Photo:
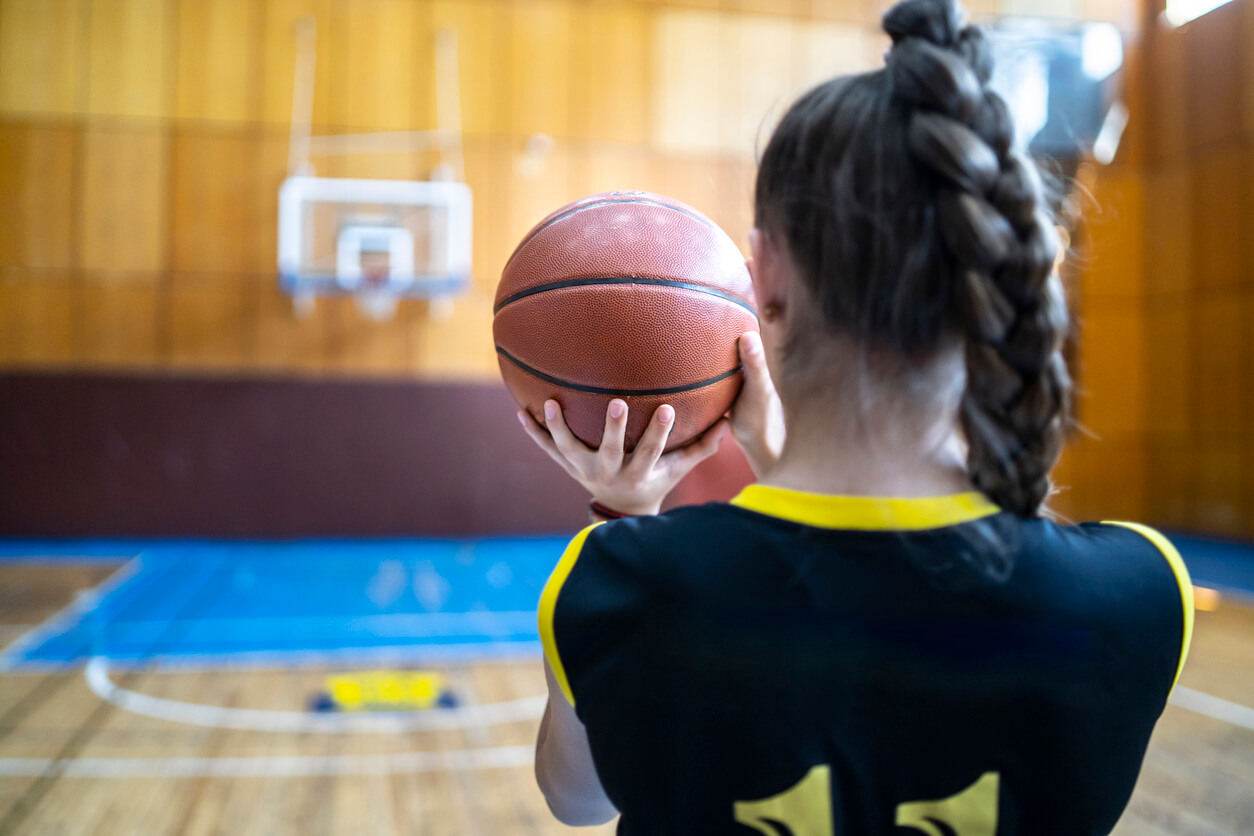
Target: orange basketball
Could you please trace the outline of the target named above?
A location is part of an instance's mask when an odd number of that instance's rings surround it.
[[[645,192],[615,192],[588,197],[551,213],[527,234],[505,266],[495,299],[493,333],[502,376],[513,397],[543,425],[543,403],[550,398],[559,401],[571,431],[590,446],[600,446],[608,402],[617,396],[628,403],[627,450],[635,446],[655,408],[666,402],[676,409],[676,421],[668,440],[668,450],[687,444],[718,420],[730,407],[742,384],[737,347],[738,335],[758,328],[751,285],[741,252],[724,232],[701,213],[673,199]]]

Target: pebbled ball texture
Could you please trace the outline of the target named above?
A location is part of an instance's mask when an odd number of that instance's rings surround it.
[[[543,425],[543,402],[551,397],[561,403],[567,423],[576,436],[594,448],[600,444],[608,402],[618,396],[629,404],[626,449],[634,448],[654,410],[665,402],[676,408],[676,421],[666,449],[674,449],[692,441],[727,411],[742,385],[736,343],[739,334],[758,328],[751,285],[741,252],[723,231],[702,214],[678,201],[646,192],[615,192],[590,196],[553,212],[529,232],[507,262],[496,294],[493,330],[502,376],[513,397]]]

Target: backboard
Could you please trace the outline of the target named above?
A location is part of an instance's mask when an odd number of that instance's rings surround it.
[[[469,286],[471,274],[472,203],[470,190],[463,182],[376,180],[291,176],[284,181],[279,194],[278,266],[282,288],[292,295],[299,313],[321,295],[356,295],[367,314],[379,319],[390,315],[398,297],[447,299]]]

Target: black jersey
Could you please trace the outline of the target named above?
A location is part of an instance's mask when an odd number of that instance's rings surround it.
[[[620,812],[620,834],[704,834],[960,836],[1105,834],[1114,826],[1132,792],[1151,733],[1183,664],[1192,626],[1192,588],[1176,550],[1154,530],[1131,524],[1061,525],[1002,512],[977,493],[916,500],[833,497],[754,485],[734,500],[593,526],[574,537],[540,598],[540,629],[547,659],[585,726],[601,784]]]

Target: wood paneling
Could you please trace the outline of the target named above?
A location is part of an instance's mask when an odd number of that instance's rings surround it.
[[[875,28],[864,25],[804,22],[798,25],[795,45],[793,98],[819,83],[840,75],[876,69],[883,65],[883,55],[889,44],[887,36]]]
[[[251,0],[178,0],[178,17],[176,113],[180,118],[243,121],[257,120],[262,87],[256,82],[260,75],[260,33],[262,6]]]
[[[427,377],[450,377],[464,379],[496,380],[498,376],[496,354],[491,336],[492,302],[494,288],[486,290],[478,290],[470,297],[459,300],[448,317],[432,317],[425,305],[417,310],[410,323],[411,369]]]
[[[1183,435],[1193,427],[1193,370],[1198,361],[1193,350],[1194,336],[1194,323],[1190,304],[1174,298],[1152,300],[1146,315],[1145,349],[1146,353],[1146,429],[1153,435]]]
[[[124,369],[159,367],[165,360],[160,339],[164,297],[164,290],[153,281],[123,281],[90,275],[85,277],[81,292],[83,325],[81,342],[83,364],[87,366]]]
[[[1151,295],[1179,295],[1189,290],[1194,279],[1193,178],[1191,167],[1184,160],[1170,159],[1151,169],[1146,176],[1145,242],[1146,246],[1146,290]]]
[[[15,112],[72,113],[79,109],[78,91],[84,39],[80,1],[76,0],[3,0],[0,4],[0,111]]]
[[[493,0],[435,0],[432,7],[433,27],[437,32],[448,27],[456,32],[459,58],[458,69],[462,125],[465,131],[473,133],[496,133],[503,130],[506,120],[505,81],[504,74],[507,63],[507,20],[499,4]]]
[[[1243,96],[1242,108],[1244,117],[1244,129],[1247,141],[1254,136],[1254,50],[1247,48],[1241,51],[1242,62],[1244,67]],[[1248,44],[1254,43],[1254,4],[1247,0],[1241,5],[1242,14],[1243,32],[1241,36],[1241,43]]]
[[[1200,436],[1196,444],[1197,458],[1192,527],[1222,535],[1247,537],[1250,532],[1247,516],[1251,472],[1248,467],[1250,438],[1247,429],[1244,433],[1205,435]]]
[[[1146,103],[1148,117],[1146,279],[1150,297],[1147,336],[1147,409],[1150,435],[1149,519],[1161,525],[1252,537],[1254,500],[1250,474],[1254,463],[1254,280],[1254,154],[1249,133],[1240,133],[1254,115],[1254,75],[1248,45],[1254,32],[1254,2],[1236,0],[1178,29],[1157,25],[1149,30],[1145,57],[1150,96]]]
[[[76,327],[78,287],[67,274],[42,274],[37,276],[21,271],[10,273],[0,280],[0,361],[33,365],[63,365],[74,362],[78,356]]]
[[[1183,434],[1150,437],[1148,448],[1148,480],[1146,518],[1157,525],[1182,530],[1199,528],[1194,514],[1197,459],[1193,436]]]
[[[170,114],[173,102],[172,82],[174,45],[172,0],[87,0],[90,4],[90,30],[88,44],[88,72],[86,109],[88,113],[142,117],[158,117]]]
[[[721,88],[721,64],[724,17],[718,14],[693,11],[664,10],[654,17],[654,68],[651,77],[651,88],[653,142],[665,151],[684,152],[711,152],[720,149],[721,134],[722,98],[717,93]]]
[[[525,152],[524,143],[520,140],[508,144],[505,150],[509,171],[507,179],[509,213],[503,236],[510,252],[533,226],[553,211],[581,196],[571,185],[571,168],[573,151],[568,144],[558,143],[550,153],[537,159],[529,158]]]
[[[176,292],[170,292],[166,303],[165,324],[168,335],[168,361],[173,368],[187,368],[233,370],[245,367],[253,353],[255,311],[251,304],[252,296],[240,283],[206,283],[204,287],[187,280]]]
[[[614,191],[639,190],[658,192],[666,192],[661,179],[661,168],[654,163],[653,155],[640,148],[620,146],[595,145],[577,149],[572,160],[571,189],[578,194],[591,194]]]
[[[720,174],[720,209],[717,213],[717,221],[746,256],[749,252],[748,235],[753,223],[753,197],[756,166],[750,160],[730,159],[722,163]]]
[[[1111,169],[1101,173],[1095,191],[1097,208],[1088,219],[1089,250],[1086,254],[1088,262],[1082,287],[1084,297],[1137,297],[1143,290],[1146,222],[1144,177],[1139,172]]]
[[[1252,208],[1247,204],[1249,180],[1251,176],[1248,155],[1243,147],[1232,142],[1194,156],[1193,231],[1196,246],[1194,252],[1195,281],[1198,288],[1229,287],[1250,281],[1247,262],[1249,252],[1240,244],[1248,233],[1248,220]]]
[[[0,219],[0,266],[17,266],[43,268],[68,268],[73,265],[74,179],[77,130],[62,125],[19,122],[15,123],[0,123]]]
[[[1081,389],[1077,394],[1076,413],[1082,424],[1100,438],[1132,435],[1144,432],[1146,393],[1145,315],[1137,306],[1127,305],[1122,308],[1086,309],[1081,326]]]
[[[1148,120],[1149,133],[1148,152],[1151,160],[1178,154],[1189,145],[1190,125],[1187,111],[1188,79],[1186,68],[1185,43],[1186,31],[1156,25],[1148,33],[1147,82],[1153,98]]]
[[[429,4],[402,0],[336,0],[333,12],[333,37],[330,61],[332,76],[332,123],[355,130],[408,131],[434,128],[434,41]]]
[[[312,312],[302,317],[294,314],[292,298],[281,292],[276,283],[265,282],[254,289],[253,300],[256,310],[255,354],[250,362],[257,368],[268,371],[308,373],[322,371],[326,366],[327,349],[326,340],[326,305],[318,304]]]
[[[724,21],[720,72],[721,122],[719,147],[753,159],[756,149],[765,147],[776,124],[792,101],[796,84],[795,58],[798,26],[791,20],[772,16],[742,15]]]
[[[1188,121],[1187,130],[1190,145],[1200,148],[1233,138],[1240,132],[1242,124],[1242,68],[1245,55],[1251,46],[1242,33],[1242,2],[1233,2],[1220,6],[1188,24],[1185,49],[1188,92],[1186,96]]]
[[[555,0],[522,0],[501,10],[508,22],[508,72],[506,85],[507,127],[510,133],[520,135],[542,133],[557,137],[570,135],[571,119],[572,29],[571,5]]]
[[[82,138],[82,177],[79,195],[79,243],[80,264],[84,269],[102,271],[157,271],[165,268],[169,222],[167,191],[169,144],[168,136],[158,128],[126,127],[108,123],[89,126]]]
[[[663,159],[664,183],[664,193],[692,206],[713,219],[717,219],[721,204],[721,177],[724,170],[718,161],[690,154],[672,153]]]
[[[317,304],[326,310],[323,314],[326,364],[326,369],[332,372],[377,375],[402,375],[408,372],[411,351],[409,344],[409,323],[414,311],[421,303],[409,301],[401,303],[393,318],[379,322],[371,320],[361,312],[354,299],[320,299]]]
[[[473,197],[474,235],[472,256],[474,280],[477,287],[494,289],[507,258],[519,241],[509,239],[506,230],[509,224],[509,199],[513,160],[506,151],[506,141],[499,139],[479,139],[470,141],[464,146],[465,180],[471,189]]]
[[[572,132],[575,136],[617,143],[643,143],[650,135],[648,99],[652,28],[645,8],[626,5],[576,4],[573,8],[572,31]]]
[[[248,153],[248,161],[252,170],[249,203],[253,224],[249,232],[250,272],[265,276],[268,284],[274,277],[277,261],[278,191],[287,173],[288,139],[286,133],[273,130],[265,130],[254,138]]]
[[[337,68],[331,61],[331,47],[334,31],[331,12],[333,0],[268,0],[263,4],[262,79],[261,114],[266,122],[289,124],[292,113],[292,102],[297,46],[295,27],[303,18],[312,18],[316,28],[316,60],[313,123],[319,126],[328,125],[330,117],[331,80]]]
[[[1193,370],[1196,429],[1203,433],[1248,433],[1254,425],[1250,404],[1254,366],[1248,333],[1250,294],[1248,290],[1209,291],[1198,296],[1193,311],[1193,329],[1196,352]]]
[[[1073,477],[1060,507],[1067,507],[1074,521],[1097,519],[1139,520],[1145,517],[1147,456],[1145,443],[1140,436],[1114,436],[1107,438],[1076,438],[1072,442],[1070,471]]]
[[[1124,48],[1124,64],[1117,76],[1123,87],[1122,96],[1128,111],[1128,121],[1119,143],[1112,165],[1132,167],[1143,172],[1149,153],[1149,121],[1150,101],[1157,93],[1147,87],[1146,50],[1144,37],[1135,32],[1125,32],[1123,40]]]
[[[255,253],[260,244],[256,231],[263,189],[278,191],[278,182],[259,183],[257,175],[257,140],[237,133],[185,129],[174,133],[171,153],[172,193],[172,266],[176,271],[241,273],[259,267]],[[272,269],[275,262],[271,260],[263,269]]]

